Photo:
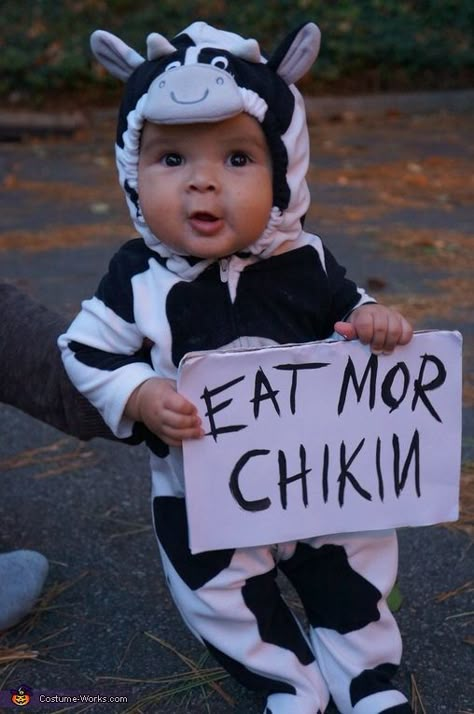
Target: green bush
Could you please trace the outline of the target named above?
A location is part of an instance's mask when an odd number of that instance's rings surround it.
[[[265,51],[269,53],[288,30],[308,20],[317,21],[323,33],[322,51],[305,88],[321,91],[354,91],[467,87],[471,83],[474,72],[474,53],[471,42],[474,24],[474,3],[469,0],[294,0],[236,2],[232,0],[212,0],[192,2],[184,0],[2,0],[2,15],[4,35],[0,42],[0,94],[10,100],[40,101],[61,92],[93,91],[96,87],[104,99],[104,90],[116,85],[93,61],[89,48],[89,36],[95,28],[109,29],[143,54],[147,33],[157,31],[171,37],[195,19],[202,19],[218,26],[257,38]]]

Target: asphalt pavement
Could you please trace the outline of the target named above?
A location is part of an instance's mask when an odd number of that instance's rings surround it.
[[[464,481],[462,518],[457,525],[401,529],[399,585],[402,599],[397,615],[404,642],[404,657],[398,680],[419,714],[474,714],[472,635],[474,583],[472,514],[473,432],[473,367],[472,272],[473,178],[472,107],[446,100],[422,104],[415,94],[411,106],[379,101],[378,110],[363,111],[364,101],[352,105],[336,99],[329,110],[318,113],[317,99],[310,102],[312,153],[310,180],[313,204],[307,219],[308,228],[321,235],[355,280],[383,301],[400,306],[418,328],[459,329],[465,340],[465,389],[463,445]],[[36,691],[124,695],[130,703],[55,704],[34,711],[145,712],[197,712],[251,714],[262,711],[262,701],[228,678],[159,700],[157,692],[177,685],[179,672],[189,684],[191,671],[214,668],[177,614],[166,587],[150,523],[149,476],[146,450],[97,440],[85,444],[65,436],[9,407],[0,405],[0,552],[21,548],[37,549],[49,557],[50,571],[44,599],[32,617],[0,638],[0,691],[26,685]],[[82,299],[92,293],[114,250],[133,233],[116,179],[113,155],[114,124],[111,111],[85,111],[86,121],[74,135],[12,136],[0,146],[0,259],[2,279],[14,283],[45,304],[72,318]],[[13,657],[2,666],[2,646],[38,653],[33,659]],[[292,603],[293,594],[283,585]]]

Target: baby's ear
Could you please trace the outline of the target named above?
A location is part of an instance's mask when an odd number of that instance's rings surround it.
[[[100,63],[115,77],[125,82],[137,67],[145,61],[143,57],[119,38],[109,32],[101,30],[96,30],[91,36],[90,41],[92,52]]]
[[[308,71],[316,59],[319,51],[320,46],[321,32],[315,23],[308,22],[288,35],[274,52],[268,62],[268,65],[289,84],[296,82]]]

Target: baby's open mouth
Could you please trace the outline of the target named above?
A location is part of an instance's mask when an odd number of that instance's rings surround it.
[[[189,221],[195,232],[200,235],[211,237],[218,233],[223,228],[223,219],[219,216],[206,211],[196,211],[190,215]]]
[[[192,214],[191,218],[200,221],[213,222],[219,220],[217,217],[210,213],[206,212],[196,212]]]

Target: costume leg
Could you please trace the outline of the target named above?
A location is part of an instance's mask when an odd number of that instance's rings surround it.
[[[280,567],[290,579],[302,600],[311,625],[310,636],[320,669],[341,714],[408,714],[411,709],[404,695],[394,689],[390,681],[400,662],[402,648],[399,630],[386,602],[396,577],[398,553],[395,531],[381,531],[317,538],[298,543],[295,552],[287,559],[280,562]]]
[[[192,555],[189,549],[184,499],[166,496],[154,498],[155,526],[167,580],[172,594],[185,622],[197,638],[201,640],[220,663],[246,687],[268,694],[267,709],[273,714],[317,714],[326,708],[329,694],[316,662],[309,642],[281,596],[275,581],[276,569],[271,548],[251,548],[235,550],[223,550]]]

